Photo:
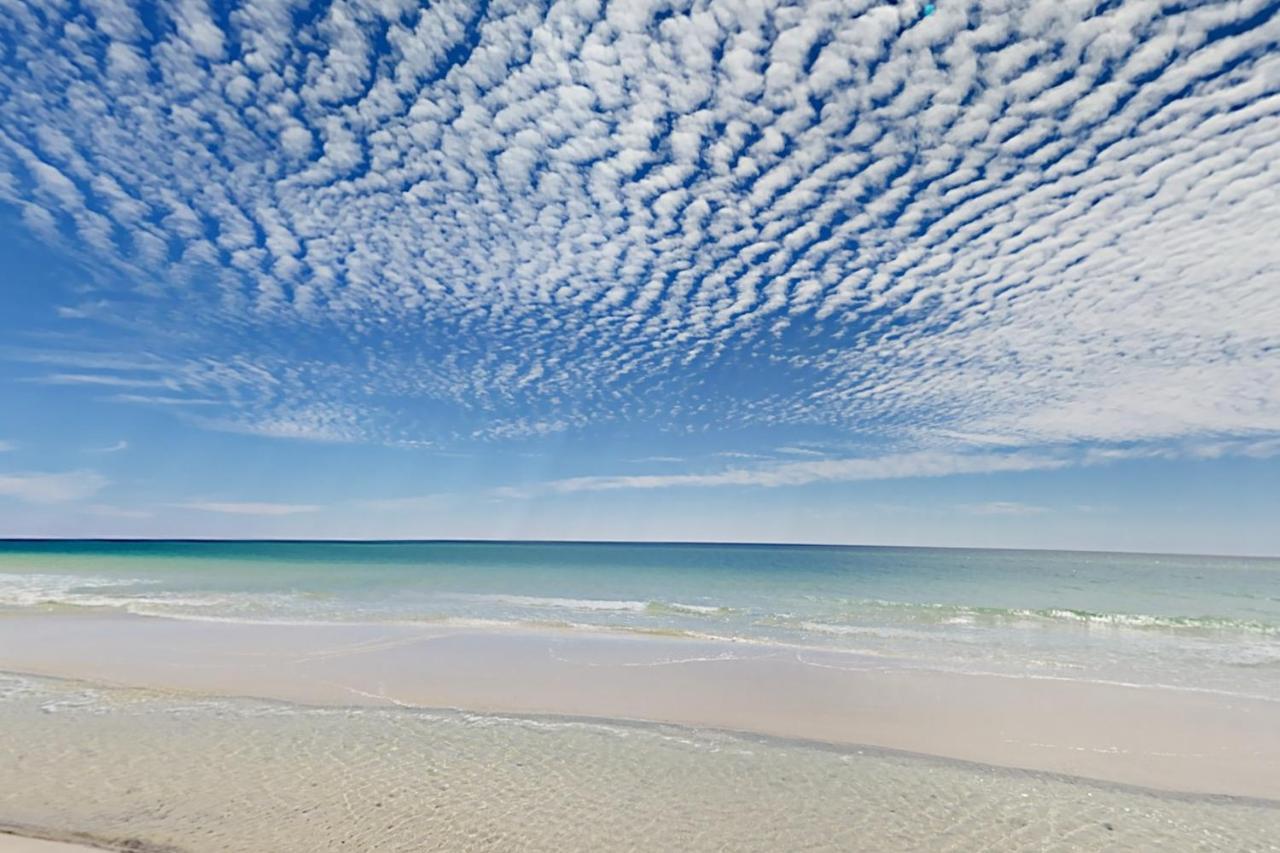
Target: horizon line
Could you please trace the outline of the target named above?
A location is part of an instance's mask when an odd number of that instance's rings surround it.
[[[815,542],[685,540],[563,539],[443,538],[392,538],[196,537],[42,537],[0,536],[0,544],[19,543],[107,543],[130,544],[165,543],[192,544],[318,544],[353,545],[468,544],[522,545],[617,545],[642,546],[811,548],[816,549],[897,549],[1101,554],[1160,557],[1188,557],[1263,560],[1280,559],[1280,555],[1264,554],[1234,554],[1089,548],[923,545]]]

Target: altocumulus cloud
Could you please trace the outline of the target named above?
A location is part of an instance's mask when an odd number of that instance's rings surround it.
[[[147,357],[108,359],[112,342],[37,359],[64,368],[46,381],[101,388],[165,389],[165,394],[120,394],[121,402],[164,406],[212,428],[330,441],[508,441],[624,421],[692,432],[726,426],[851,428],[892,438],[892,461],[1023,459],[1018,449],[1073,443],[1154,443],[1280,433],[1280,174],[1280,5],[1273,1],[951,0],[925,18],[917,2],[704,0],[441,3],[253,0],[215,14],[204,0],[142,8],[125,0],[62,5],[9,0],[0,81],[0,194],[32,231],[99,269],[96,288],[66,321],[131,329]],[[856,478],[890,463],[837,460],[720,472],[716,482]],[[553,483],[556,491],[622,487],[617,478]],[[979,452],[975,444],[995,434],[1006,453]],[[653,476],[627,485],[694,483]]]

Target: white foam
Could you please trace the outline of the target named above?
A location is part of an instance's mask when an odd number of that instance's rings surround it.
[[[237,619],[231,613],[257,611],[295,602],[297,597],[285,595],[164,592],[153,590],[158,581],[152,579],[70,575],[43,573],[20,574],[0,573],[0,607],[31,608],[57,606],[114,609],[137,615],[184,619],[206,619],[210,621],[254,621]]]
[[[583,611],[622,612],[644,612],[650,604],[643,601],[589,599],[514,595],[469,595],[463,594],[452,597],[484,602],[540,609],[565,609]]]
[[[91,606],[105,606],[100,602],[111,602],[107,606],[118,606],[118,602],[130,599],[98,595],[91,590],[151,583],[147,580],[128,578],[124,579],[100,577],[41,573],[20,574],[0,573],[0,605],[15,607],[31,607],[54,604],[71,604]]]
[[[726,612],[727,608],[713,605],[698,605],[675,602],[673,603],[662,605],[671,610],[701,615],[713,615]]]

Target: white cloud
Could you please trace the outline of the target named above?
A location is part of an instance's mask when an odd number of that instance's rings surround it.
[[[120,440],[110,445],[96,448],[89,448],[87,452],[102,453],[116,453],[128,449],[129,445],[128,441],[124,440]]]
[[[239,515],[264,516],[282,516],[315,512],[322,509],[320,505],[264,502],[240,502],[194,501],[174,504],[177,508],[215,513]]]
[[[52,382],[169,388],[172,394],[119,394],[126,403],[221,408],[201,424],[270,436],[336,441],[527,440],[610,422],[678,429],[821,427],[911,437],[914,448],[1032,447],[1053,442],[1151,442],[1280,434],[1279,242],[1280,60],[1274,49],[1280,22],[1261,1],[1189,4],[974,0],[918,21],[911,3],[692,0],[656,24],[648,6],[555,2],[542,11],[491,6],[482,21],[471,4],[330,3],[318,16],[295,16],[274,0],[251,0],[218,17],[200,0],[182,0],[154,23],[126,0],[94,0],[94,24],[110,42],[103,62],[49,4],[11,0],[11,54],[0,67],[0,89],[28,95],[0,103],[0,189],[37,233],[141,286],[153,301],[106,289],[63,314],[129,331],[145,366],[94,369],[92,352]],[[278,341],[305,328],[331,333],[345,344],[304,358]],[[764,381],[724,383],[725,372]]]
[[[1025,452],[1003,454],[918,451],[884,456],[781,463],[753,468],[731,468],[711,473],[659,475],[588,476],[563,479],[525,486],[506,487],[498,491],[499,496],[521,498],[550,493],[555,494],[633,489],[658,489],[678,487],[750,486],[761,487],[797,486],[818,482],[841,482],[946,476],[963,474],[1059,469],[1071,463],[1068,458]]]
[[[136,520],[154,517],[154,512],[147,510],[102,504],[94,504],[85,508],[89,513],[106,518]]]
[[[131,403],[152,406],[173,406],[177,407],[192,406],[210,406],[219,405],[220,401],[208,399],[174,397],[157,395],[118,394],[104,398],[110,402]]]
[[[164,380],[101,374],[53,374],[41,377],[36,380],[47,384],[64,385],[92,385],[114,387],[143,388],[172,388],[172,384]]]
[[[309,131],[299,125],[291,125],[281,133],[281,144],[290,155],[296,157],[303,157],[310,153],[313,143],[312,137]]]
[[[10,441],[0,440],[0,452],[14,451],[18,446],[13,442]]]
[[[957,509],[963,512],[976,515],[1000,515],[1021,516],[1042,514],[1048,511],[1045,507],[1026,503],[1006,501],[994,501],[981,503],[957,505]]]
[[[0,496],[11,497],[29,503],[56,503],[77,501],[93,496],[109,484],[109,480],[97,472],[85,470],[57,473],[29,472],[22,473],[0,474]]]
[[[849,482],[1011,472],[1047,471],[1076,466],[1094,466],[1139,459],[1213,459],[1228,456],[1244,456],[1260,459],[1280,455],[1280,440],[1230,440],[1190,442],[1177,446],[1128,445],[1071,450],[1050,448],[991,451],[922,450],[863,457],[765,463],[752,467],[734,467],[706,473],[670,474],[631,474],[577,477],[497,488],[495,495],[506,498],[528,498],[541,495],[604,491],[736,486],[771,488],[825,482]],[[1015,502],[994,501],[957,505],[961,511],[976,514],[1031,514],[1047,511],[1045,507]]]
[[[795,446],[783,446],[774,449],[778,453],[795,456],[801,456],[822,457],[827,455],[825,452],[811,447]]]
[[[346,407],[314,404],[297,408],[286,405],[252,418],[244,417],[238,419],[196,418],[196,422],[210,429],[273,438],[297,439],[327,443],[344,443],[358,440],[363,434],[358,413]]]
[[[427,495],[396,498],[362,500],[355,503],[361,507],[377,511],[398,512],[426,512],[435,511],[448,507],[451,496],[442,494]]]

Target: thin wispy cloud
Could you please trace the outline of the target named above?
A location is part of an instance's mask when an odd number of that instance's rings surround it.
[[[89,448],[87,452],[108,454],[121,452],[129,448],[129,443],[125,440],[120,440],[112,444],[101,447]]]
[[[626,474],[573,477],[534,483],[499,487],[494,493],[504,498],[529,498],[543,495],[606,491],[737,486],[770,488],[807,485],[822,482],[852,482],[1020,472],[1053,471],[1071,467],[1103,466],[1140,459],[1186,460],[1213,459],[1231,456],[1265,459],[1280,455],[1280,441],[1223,440],[1214,442],[1190,442],[1178,446],[1154,448],[1143,446],[1077,449],[993,451],[947,450],[926,450],[858,457],[784,462],[759,461],[749,466],[736,466],[710,472],[658,474]],[[1046,507],[1018,502],[991,501],[956,505],[958,510],[975,515],[1029,515],[1047,511]]]
[[[173,388],[172,382],[161,379],[152,379],[104,374],[53,374],[35,378],[30,381],[56,385],[84,385],[131,388]]]
[[[1045,507],[1037,505],[1011,501],[992,501],[982,503],[958,505],[957,509],[965,513],[982,516],[1020,516],[1037,515],[1050,511]]]
[[[110,519],[133,520],[150,519],[156,514],[150,510],[102,504],[92,504],[85,508],[92,515]]]
[[[794,456],[799,456],[822,457],[828,455],[823,451],[811,447],[795,446],[782,446],[775,449],[777,453]]]
[[[318,505],[266,502],[195,501],[173,504],[175,508],[222,514],[256,516],[284,516],[315,512],[324,508]]]
[[[343,407],[307,406],[299,408],[288,407],[255,417],[243,417],[235,419],[192,417],[191,421],[209,429],[272,438],[292,439],[326,443],[347,443],[357,441],[362,437],[358,413]]]
[[[392,498],[363,500],[355,502],[359,507],[376,511],[391,512],[432,512],[448,506],[451,496],[443,494],[433,494]]]
[[[104,476],[89,469],[65,472],[27,472],[0,474],[0,497],[7,497],[34,504],[49,504],[79,501],[94,496],[109,484],[109,480]]]
[[[1070,459],[1029,453],[996,454],[919,451],[908,453],[871,457],[783,463],[749,468],[730,468],[716,472],[693,474],[594,476],[561,479],[525,486],[511,486],[500,489],[498,493],[502,497],[524,498],[547,494],[684,487],[754,486],[763,487],[799,486],[819,482],[846,482],[944,476],[963,474],[1050,470],[1070,465]]]
[[[103,398],[108,402],[129,403],[163,407],[208,406],[220,405],[219,401],[206,399],[192,398],[185,398],[155,395],[119,394]]]

